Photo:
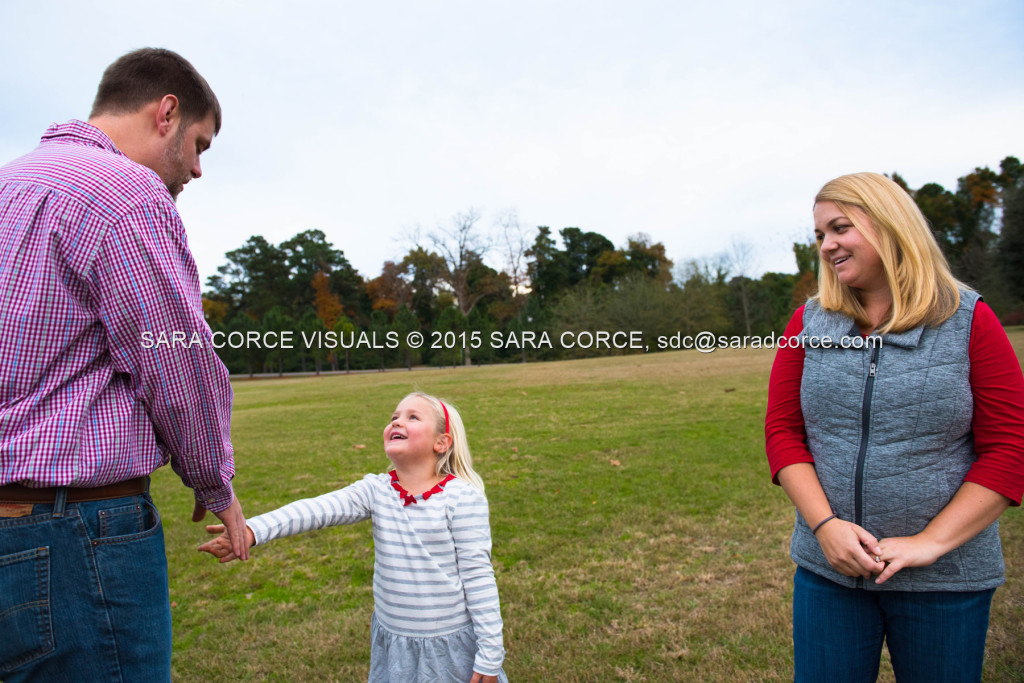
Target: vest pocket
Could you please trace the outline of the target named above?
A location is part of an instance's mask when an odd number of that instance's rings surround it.
[[[17,668],[53,652],[54,646],[49,599],[50,577],[49,547],[42,547],[0,557],[0,644],[0,676],[5,676]]]

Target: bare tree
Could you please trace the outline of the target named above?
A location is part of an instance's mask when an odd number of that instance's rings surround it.
[[[482,259],[491,246],[490,241],[477,228],[482,215],[478,208],[472,207],[466,211],[458,213],[452,218],[449,228],[439,227],[428,236],[432,246],[444,262],[439,278],[451,288],[460,312],[467,317],[481,298],[494,291],[495,284],[492,278],[481,272],[485,267]],[[465,351],[465,365],[471,365],[470,352],[468,347]]]
[[[519,221],[516,209],[509,208],[499,214],[495,221],[496,226],[501,229],[503,254],[505,261],[506,272],[511,280],[513,292],[513,301],[519,326],[522,327],[522,313],[526,298],[527,270],[525,262],[526,252],[530,246],[530,242]],[[522,363],[527,361],[525,345],[522,349]]]
[[[747,336],[751,335],[750,312],[750,294],[748,283],[757,265],[757,259],[752,245],[739,237],[734,236],[728,249],[724,255],[724,261],[733,276],[739,291],[745,327]]]
[[[503,243],[502,247],[506,270],[512,282],[516,294],[519,294],[521,289],[525,287],[526,279],[525,253],[530,245],[528,238],[521,225],[515,208],[510,208],[501,212],[495,220],[495,225],[501,229]]]
[[[450,227],[446,228],[440,227],[428,235],[433,247],[445,262],[441,278],[451,289],[462,314],[468,316],[477,303],[487,292],[470,286],[470,276],[473,268],[483,264],[483,257],[490,248],[490,241],[479,234],[477,226],[482,214],[479,209],[472,207],[466,211],[458,213],[452,218]]]

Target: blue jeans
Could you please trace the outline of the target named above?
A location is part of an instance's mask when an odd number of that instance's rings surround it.
[[[171,633],[167,565],[160,517],[148,494],[94,502],[66,503],[63,489],[53,503],[34,504],[25,516],[13,517],[8,505],[0,519],[0,677],[7,683],[27,681],[170,681]]]
[[[794,581],[793,629],[796,681],[843,683],[873,682],[877,679],[883,642],[887,644],[896,679],[899,683],[926,682],[931,683],[980,681],[993,589],[974,592],[934,592],[872,591],[844,587],[798,566]]]

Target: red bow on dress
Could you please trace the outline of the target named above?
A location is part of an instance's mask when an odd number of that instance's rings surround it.
[[[397,491],[404,502],[403,506],[417,503],[415,496],[408,493],[401,485],[398,480],[398,475],[396,470],[392,470],[390,474],[392,482],[392,487]],[[440,482],[432,488],[422,494],[424,501],[435,494],[443,492],[445,485],[456,477],[450,473]]]

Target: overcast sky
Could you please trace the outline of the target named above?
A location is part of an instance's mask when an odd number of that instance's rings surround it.
[[[366,278],[378,276],[384,260],[398,260],[409,250],[408,234],[418,226],[425,232],[473,206],[481,210],[485,229],[501,211],[514,207],[533,238],[537,225],[598,231],[620,246],[636,231],[650,234],[676,263],[713,256],[738,239],[755,247],[756,270],[795,271],[790,244],[810,236],[812,196],[827,179],[853,171],[900,172],[913,188],[934,181],[953,189],[958,176],[1024,150],[1024,3],[1019,0],[959,2],[573,2],[278,2],[181,0],[163,6],[130,2],[85,3],[7,0],[0,38],[0,163],[31,150],[48,123],[87,116],[98,80],[107,64],[137,46],[168,47],[190,59],[216,90],[224,110],[224,126],[203,160],[204,177],[186,187],[178,202],[203,283],[224,261],[224,253],[258,233],[276,244],[304,229],[320,228]]]

